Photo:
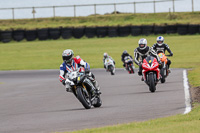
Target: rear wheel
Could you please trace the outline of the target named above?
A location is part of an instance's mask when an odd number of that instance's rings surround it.
[[[77,97],[82,104],[86,109],[90,109],[92,105],[91,106],[90,94],[85,90],[84,89],[84,88],[79,86],[78,88],[77,86]]]
[[[149,82],[149,89],[151,92],[155,92],[156,89],[154,77],[153,73],[150,73],[148,78]]]

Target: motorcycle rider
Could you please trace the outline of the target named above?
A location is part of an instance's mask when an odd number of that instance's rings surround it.
[[[74,57],[74,53],[71,49],[67,49],[65,50],[64,50],[62,54],[62,58],[64,62],[60,65],[60,72],[59,79],[62,84],[66,86],[66,90],[67,92],[71,92],[72,91],[71,88],[74,84],[74,82],[68,79],[68,74],[73,71],[76,71],[79,67],[83,67],[85,68],[85,72],[89,73],[88,74],[88,77],[92,82],[95,88],[92,93],[94,93],[101,94],[100,89],[100,88],[97,81],[95,79],[94,75],[90,72],[90,68],[89,64],[80,58],[80,56],[78,56]]]
[[[125,66],[125,59],[123,59],[127,56],[131,57],[131,59],[133,59],[131,55],[128,55],[130,54],[126,51],[128,50],[124,50],[121,56],[121,60],[123,63],[124,68]]]
[[[114,65],[115,63],[114,59],[110,56],[109,57],[108,53],[104,53],[103,56],[103,60],[104,68],[106,69],[105,63],[105,59],[108,58],[109,58],[113,61]]]
[[[139,47],[137,47],[134,51],[135,60],[134,58],[135,63],[136,63],[139,67],[138,75],[141,76],[142,74],[142,66],[143,58],[144,60],[147,56],[151,56],[150,55],[155,57],[160,65],[161,63],[160,59],[156,52],[152,49],[152,47],[147,46],[147,40],[145,38],[141,38],[138,42]]]
[[[171,57],[172,55],[173,57],[173,54],[171,50],[168,45],[164,43],[164,37],[162,36],[158,36],[157,39],[157,43],[155,43],[152,47],[157,53],[157,54],[161,53],[161,52],[165,54],[166,49],[167,50]],[[171,62],[167,57],[167,63],[169,69]]]

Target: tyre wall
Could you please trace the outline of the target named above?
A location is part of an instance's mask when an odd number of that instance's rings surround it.
[[[0,41],[6,43],[12,41],[10,40],[21,41],[25,39],[28,41],[33,41],[37,39],[40,40],[46,40],[51,39],[56,40],[61,38],[65,39],[69,39],[73,37],[78,39],[83,37],[84,35],[88,38],[99,37],[97,38],[106,37],[123,37],[131,35],[132,36],[146,35],[147,36],[153,34],[157,35],[162,34],[173,34],[177,33],[180,35],[185,35],[189,34],[191,35],[196,34],[200,34],[200,25],[198,24],[177,24],[173,25],[140,25],[114,26],[110,26],[90,27],[75,27],[77,28],[71,27],[66,27],[52,28],[48,28],[29,30],[12,30],[0,31]]]

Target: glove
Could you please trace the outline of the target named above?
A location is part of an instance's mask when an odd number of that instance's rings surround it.
[[[74,82],[69,80],[70,79],[66,79],[65,82],[65,84],[70,84],[68,85],[73,86],[74,84]]]
[[[173,56],[173,53],[170,53],[170,56]]]
[[[66,85],[65,81],[66,83],[66,79],[64,79],[63,81],[62,79],[62,84],[65,85]]]

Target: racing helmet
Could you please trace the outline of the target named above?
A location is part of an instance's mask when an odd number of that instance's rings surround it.
[[[142,38],[138,41],[139,47],[140,50],[144,50],[147,46],[147,40],[144,38]]]
[[[127,50],[124,50],[123,53],[124,55],[128,54]]]
[[[157,39],[157,43],[160,47],[164,42],[164,37],[162,36],[158,36]]]
[[[108,56],[108,54],[106,53],[104,53],[104,58],[107,58]]]
[[[72,59],[74,55],[74,53],[71,49],[67,49],[63,51],[62,56],[64,62],[67,63],[71,63]]]

